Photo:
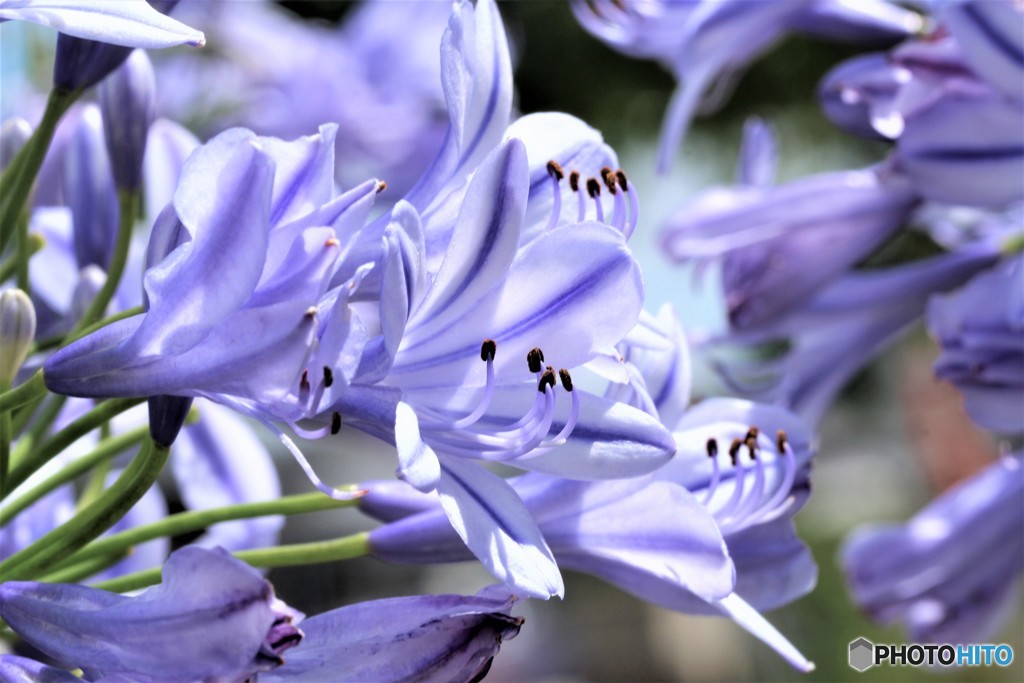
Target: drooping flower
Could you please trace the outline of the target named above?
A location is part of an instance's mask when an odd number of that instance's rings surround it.
[[[763,126],[753,125],[745,129],[744,150],[753,150],[741,157],[738,177],[761,181],[732,188],[714,188],[670,217],[662,236],[663,247],[675,261],[721,262],[721,277],[731,330],[748,333],[768,325],[812,298],[820,289],[848,271],[902,227],[917,199],[907,181],[881,168],[819,174],[776,187],[766,183],[774,174],[773,145],[752,138],[772,135]]]
[[[918,14],[883,1],[852,3],[830,0],[782,0],[774,2],[747,2],[742,0],[671,2],[619,3],[614,0],[574,0],[573,7],[577,17],[586,29],[620,51],[635,57],[660,60],[679,82],[663,124],[658,160],[659,171],[666,171],[693,117],[699,110],[710,111],[720,106],[732,92],[743,70],[753,61],[789,32],[796,31],[820,35],[831,39],[875,42],[902,38],[920,29],[923,22]]]
[[[954,383],[963,395],[966,409],[974,421],[985,428],[1008,434],[1024,433],[1024,287],[1024,256],[1018,255],[977,276],[960,289],[945,295],[935,297],[928,303],[927,324],[940,346],[941,354],[935,365],[935,376]]]
[[[853,599],[871,618],[886,624],[898,621],[907,629],[909,639],[915,642],[983,642],[990,639],[1008,615],[1008,608],[1019,604],[1014,591],[1024,566],[1024,472],[1019,453],[1005,456],[976,475],[940,495],[905,524],[869,527],[856,531],[842,549],[842,560]]]

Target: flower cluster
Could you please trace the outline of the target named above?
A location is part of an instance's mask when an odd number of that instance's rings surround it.
[[[735,186],[713,189],[671,216],[661,235],[671,260],[718,266],[729,326],[692,345],[672,307],[645,312],[645,281],[630,241],[643,225],[639,185],[598,131],[569,113],[515,111],[510,43],[494,1],[361,6],[337,29],[306,23],[267,3],[0,0],[0,19],[35,22],[58,30],[52,88],[35,127],[30,102],[0,132],[0,617],[29,648],[0,656],[0,679],[65,681],[475,681],[485,676],[500,647],[524,626],[513,610],[525,600],[568,596],[562,570],[589,573],[645,602],[678,612],[729,617],[803,673],[815,665],[762,615],[812,591],[818,570],[792,519],[808,499],[818,423],[848,377],[922,316],[942,349],[934,373],[959,388],[976,423],[1014,438],[1024,433],[1024,266],[1019,222],[1024,183],[1019,9],[1008,3],[954,2],[931,18],[885,1],[575,2],[571,6],[585,29],[629,55],[662,60],[680,82],[666,119],[659,164],[665,169],[695,111],[722,104],[745,66],[790,31],[857,42],[909,40],[885,56],[860,57],[829,74],[819,92],[827,115],[853,133],[892,141],[892,152],[874,166],[775,183],[776,140],[766,122],[748,123]],[[973,638],[1021,571],[1020,516],[1007,511],[1021,494],[1020,454],[1005,456],[902,528],[863,531],[843,551],[855,599],[880,619],[904,618],[922,639]],[[281,600],[258,569],[339,562],[364,556],[407,565],[478,561],[497,583],[471,595],[419,595],[356,603],[307,617]],[[304,453],[345,450],[358,431],[390,453],[396,477],[333,485]],[[305,543],[281,543],[286,516],[342,508],[363,512],[369,530]],[[253,431],[253,420],[293,455],[315,491],[283,496],[276,462]],[[710,355],[734,395],[693,399],[691,351]],[[876,264],[872,259],[912,230],[929,235],[943,253]],[[153,66],[144,49],[206,44],[207,55],[180,50]],[[775,357],[720,355],[781,342],[786,349]],[[942,572],[919,579],[934,552],[947,556]],[[894,591],[893,581],[920,584],[915,595]],[[971,572],[979,552],[998,560]]]

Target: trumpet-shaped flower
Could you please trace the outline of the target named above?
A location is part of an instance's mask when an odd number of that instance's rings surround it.
[[[978,642],[990,639],[1007,615],[1007,608],[1020,603],[1014,598],[1015,586],[1024,567],[1024,507],[1020,506],[1024,490],[1024,472],[1019,453],[1001,458],[976,475],[940,495],[905,524],[868,527],[855,532],[842,549],[842,561],[853,598],[868,615],[882,623],[901,622],[914,642]]]
[[[674,459],[647,477],[611,482],[580,482],[533,473],[508,481],[535,520],[560,566],[596,575],[647,601],[681,612],[728,615],[774,648],[798,668],[809,669],[813,666],[755,610],[776,608],[810,591],[816,579],[816,567],[805,545],[797,538],[790,518],[806,500],[811,443],[801,422],[785,410],[734,400],[709,400],[688,411],[674,433],[679,449]],[[370,532],[370,551],[383,559],[400,562],[431,563],[469,560],[469,553],[447,523],[437,496],[425,495],[397,482],[369,482],[360,506],[366,512],[389,523]],[[776,439],[752,426],[752,422],[783,429]],[[733,445],[718,450],[719,439]]]

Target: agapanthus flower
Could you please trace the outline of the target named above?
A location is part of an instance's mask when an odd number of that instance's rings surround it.
[[[954,383],[964,397],[965,408],[974,421],[985,428],[1008,434],[1024,434],[1024,286],[1024,256],[1018,255],[978,275],[960,289],[945,295],[934,297],[929,303],[927,313],[928,326],[940,347],[941,353],[935,365],[935,376]]]
[[[974,476],[940,495],[905,524],[868,527],[855,532],[842,549],[842,561],[854,600],[872,618],[883,623],[901,622],[913,642],[983,642],[992,638],[1012,607],[1020,605],[1015,590],[1024,566],[1024,470],[1018,453],[1003,457]]]
[[[732,188],[714,188],[677,211],[667,222],[662,237],[662,246],[674,261],[721,262],[721,277],[731,330],[745,333],[768,325],[814,296],[819,289],[847,272],[902,227],[917,199],[908,182],[884,168],[818,174],[775,187],[769,183],[774,173],[774,146],[767,140],[754,140],[771,136],[761,123],[746,127],[738,177],[755,181]]]
[[[771,2],[749,2],[742,0],[673,2],[661,0],[633,3],[620,3],[613,0],[575,0],[573,6],[577,17],[586,29],[620,51],[635,57],[660,60],[673,74],[679,83],[670,103],[663,127],[658,157],[659,169],[666,172],[695,112],[715,110],[730,95],[744,69],[785,35],[797,31],[839,40],[873,41],[898,39],[921,29],[922,21],[918,14],[883,1],[851,3],[831,0],[783,0]]]
[[[293,13],[270,2],[223,3],[202,1],[183,3],[176,13],[183,19],[208,31],[210,44],[203,51],[180,51],[162,55],[157,65],[160,76],[177,85],[159,92],[161,111],[170,118],[186,122],[195,129],[210,136],[230,126],[243,126],[264,135],[291,139],[308,133],[327,120],[339,124],[334,146],[339,163],[334,172],[341,187],[350,187],[371,176],[386,179],[390,190],[381,200],[395,201],[421,176],[441,145],[448,125],[437,50],[451,11],[450,2],[366,2],[352,8],[337,28],[299,20]],[[221,87],[224,82],[235,84],[230,88]]]
[[[172,554],[163,568],[163,583],[132,598],[82,586],[11,581],[0,586],[0,615],[21,637],[62,666],[82,669],[85,681],[120,680],[171,683],[200,680],[244,681],[253,679],[319,681],[402,680],[419,675],[455,681],[475,680],[486,671],[502,640],[515,637],[523,620],[508,616],[515,600],[498,590],[475,596],[421,596],[365,603],[328,612],[298,624],[303,616],[276,598],[272,586],[252,568],[222,551],[188,547]],[[60,681],[59,669],[47,669],[23,658],[0,657],[0,670],[39,672]]]
[[[978,242],[949,253],[895,266],[851,272],[825,288],[803,305],[741,343],[784,342],[787,348],[773,356],[757,358],[721,358],[716,364],[724,379],[741,395],[787,407],[813,424],[821,419],[842,387],[856,372],[908,329],[921,317],[932,294],[954,288],[998,261],[1000,254],[997,244]]]
[[[943,2],[938,13],[939,27],[926,39],[906,42],[887,55],[869,55],[853,59],[827,76],[820,90],[826,113],[835,121],[853,132],[895,140],[893,161],[921,195],[939,202],[999,208],[1024,197],[1024,135],[1019,123],[1024,113],[1024,94],[1020,85],[1024,80],[1024,32],[1020,28],[1024,20],[1020,8],[1007,0]]]
[[[594,574],[644,600],[673,610],[702,614],[725,614],[778,651],[797,668],[809,669],[813,666],[756,611],[782,606],[812,589],[817,570],[806,546],[797,538],[791,519],[806,498],[809,487],[807,479],[812,446],[801,422],[783,410],[736,400],[708,400],[687,412],[674,430],[679,450],[671,462],[646,477],[610,482],[580,482],[534,473],[508,480],[536,522],[560,567]],[[425,495],[399,482],[366,482],[368,494],[360,500],[361,509],[388,523],[369,533],[370,551],[380,558],[395,562],[434,563],[467,560],[472,557],[448,524],[437,495]],[[775,438],[752,425],[756,423],[783,429]]]

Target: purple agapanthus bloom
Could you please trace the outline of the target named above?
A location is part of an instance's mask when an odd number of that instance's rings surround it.
[[[914,184],[920,194],[935,201],[997,208],[1024,198],[1024,132],[1019,124],[1024,114],[1024,18],[1019,7],[1008,0],[943,2],[937,15],[941,25],[926,39],[907,42],[886,55],[869,55],[849,61],[828,75],[820,90],[825,112],[836,122],[854,132],[895,140],[894,163]]]
[[[785,341],[788,347],[780,356],[755,360],[721,359],[718,370],[734,390],[745,396],[787,407],[813,424],[819,421],[849,378],[911,326],[924,312],[929,295],[956,287],[998,261],[1000,254],[997,245],[980,242],[949,253],[897,266],[853,272],[835,281],[797,309],[747,338],[739,337],[734,340],[746,344],[770,341]]]
[[[579,482],[533,473],[509,481],[526,505],[560,566],[594,574],[647,601],[670,609],[699,614],[725,614],[778,651],[799,669],[814,667],[756,611],[776,608],[808,592],[816,581],[816,568],[807,547],[797,537],[790,517],[801,507],[809,491],[808,472],[812,448],[809,435],[799,420],[781,409],[735,400],[709,400],[689,410],[675,428],[678,453],[669,463],[647,477],[611,482]],[[447,522],[437,496],[422,494],[398,482],[370,482],[359,505],[368,513],[389,523],[370,532],[370,552],[383,559],[400,562],[431,563],[465,560],[472,557]],[[776,439],[751,426],[755,423],[783,431]]]
[[[614,0],[576,0],[573,4],[577,17],[586,29],[620,51],[632,56],[660,60],[680,81],[664,121],[658,160],[659,170],[666,171],[695,113],[716,109],[730,95],[744,69],[786,34],[795,31],[841,40],[874,41],[894,40],[912,34],[923,26],[918,14],[883,1],[850,3],[832,0],[782,0],[767,2],[693,0],[678,2],[664,0],[640,3],[621,3]]]
[[[954,383],[963,395],[966,410],[975,422],[988,429],[1008,434],[1024,434],[1024,256],[1018,255],[973,278],[962,288],[947,295],[934,297],[929,304],[927,314],[928,327],[940,346],[941,354],[935,365],[935,375]]]
[[[82,669],[86,681],[124,680],[157,683],[203,680],[399,681],[417,677],[453,681],[475,681],[487,670],[503,639],[512,639],[523,621],[508,615],[516,600],[501,590],[483,591],[479,596],[421,596],[378,601],[337,609],[297,624],[302,616],[274,597],[273,587],[255,570],[221,550],[186,548],[173,553],[163,568],[164,583],[132,598],[81,586],[10,581],[0,586],[0,615],[21,637],[64,667]],[[27,659],[0,657],[0,671],[25,671],[61,682],[60,669],[46,668]]]
[[[881,168],[819,174],[774,187],[770,183],[774,173],[774,146],[764,125],[755,123],[746,127],[738,177],[750,184],[711,190],[670,217],[662,236],[663,247],[675,261],[721,262],[721,277],[731,330],[745,333],[769,325],[815,295],[819,289],[844,274],[903,226],[916,202],[916,196],[906,180]]]
[[[450,2],[366,2],[352,8],[338,28],[301,20],[274,2],[229,3],[200,1],[182,3],[177,12],[181,18],[208,31],[210,44],[204,50],[162,54],[157,66],[161,77],[177,84],[159,92],[161,111],[173,119],[187,122],[195,129],[211,135],[230,126],[243,126],[262,134],[290,139],[310,132],[326,120],[339,124],[335,152],[340,162],[334,171],[342,187],[350,187],[371,176],[386,180],[390,190],[383,200],[400,198],[422,174],[441,145],[448,125],[437,50],[451,10]],[[232,82],[236,87],[222,88],[223,82]]]
[[[874,527],[858,530],[842,549],[842,560],[854,600],[870,617],[884,623],[902,622],[913,642],[984,642],[991,638],[1013,608],[1019,606],[1015,588],[1024,566],[1024,470],[1018,453],[1009,455],[939,496],[905,524]]]

